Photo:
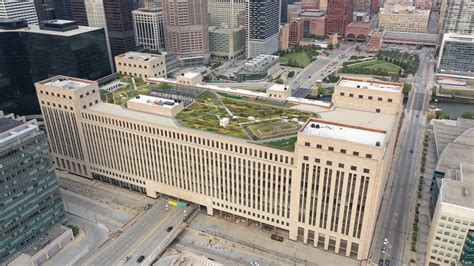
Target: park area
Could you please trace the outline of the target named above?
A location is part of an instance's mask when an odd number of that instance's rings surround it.
[[[372,59],[370,60],[357,60],[352,62],[350,61],[343,67],[342,71],[343,73],[362,74],[378,74],[382,75],[386,73],[386,74],[391,75],[397,75],[401,72],[401,68],[396,65],[382,60],[376,59]]]
[[[105,92],[101,91],[101,99],[103,102],[112,103],[119,105],[121,105],[130,99],[138,95],[150,95],[150,85],[146,84],[143,79],[134,77],[126,76],[121,76],[120,80],[124,85],[124,86],[112,92]]]
[[[270,101],[253,99],[249,101],[246,97],[236,96],[223,93],[216,93],[208,91],[202,93],[196,98],[194,102],[178,114],[176,118],[179,123],[186,127],[213,132],[230,136],[245,139],[256,141],[263,141],[290,136],[295,136],[300,128],[308,118],[316,115],[310,112],[304,112],[292,109],[285,106],[280,106],[276,103]],[[229,123],[225,126],[221,126],[220,121],[224,119],[228,119]]]
[[[286,54],[282,56],[279,58],[279,62],[284,65],[288,65],[288,66],[304,68],[311,63],[311,61],[307,53],[303,51],[301,52],[297,52]]]

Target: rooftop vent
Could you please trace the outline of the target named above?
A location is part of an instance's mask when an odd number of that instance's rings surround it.
[[[184,76],[184,73],[181,73],[181,76]]]
[[[376,144],[377,147],[379,147],[381,143],[379,142],[381,141],[377,141]]]
[[[284,90],[287,90],[287,87],[285,87]]]

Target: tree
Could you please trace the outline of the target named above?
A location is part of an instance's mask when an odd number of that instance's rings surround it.
[[[171,88],[172,86],[169,84],[165,82],[159,84],[158,83],[157,88],[161,90],[166,90]]]
[[[474,112],[470,111],[466,111],[468,112],[464,112],[461,116],[462,118],[469,119],[474,119]]]
[[[334,49],[334,48],[333,44],[329,43],[331,44],[328,44],[327,48],[330,50]]]
[[[295,74],[295,72],[294,71],[290,71],[288,74],[289,79],[290,78],[294,76]]]

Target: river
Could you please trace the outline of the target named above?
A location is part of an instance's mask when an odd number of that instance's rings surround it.
[[[430,105],[432,105],[438,108],[447,113],[451,113],[452,119],[454,119],[461,116],[461,114],[468,111],[473,112],[474,112],[474,104],[451,103],[448,102],[430,102]]]

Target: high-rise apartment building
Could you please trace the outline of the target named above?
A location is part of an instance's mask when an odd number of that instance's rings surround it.
[[[474,4],[469,0],[443,0],[441,4],[439,22],[440,33],[452,33],[465,34],[469,35],[474,33],[474,21],[473,17],[474,11]],[[442,40],[442,35],[440,37]]]
[[[132,50],[136,47],[135,43],[135,39],[133,26],[132,11],[130,0],[103,0],[104,11],[107,25],[108,36],[111,50],[112,56],[115,56],[126,52]]]
[[[288,0],[279,0],[281,1],[280,12],[280,23],[282,23],[283,24],[288,22]]]
[[[289,34],[289,46],[292,47],[298,46],[300,41],[303,39],[303,21],[299,18],[293,18],[290,20],[289,27],[290,25]]]
[[[38,19],[36,11],[35,4],[33,0],[0,0],[0,19],[24,19],[30,24],[38,24]]]
[[[393,155],[403,100],[401,84],[380,81],[344,78],[336,84],[333,105],[306,121],[298,131],[295,151],[288,151],[256,144],[245,139],[184,127],[174,118],[182,105],[149,96],[133,98],[127,107],[101,102],[97,82],[59,76],[38,82],[36,88],[51,145],[53,158],[56,168],[86,177],[113,183],[129,189],[142,192],[153,198],[163,194],[199,204],[210,214],[227,213],[288,232],[290,239],[361,260],[367,258],[378,211]],[[61,121],[55,117],[67,117]]]
[[[5,115],[0,110],[0,215],[2,222],[2,227],[0,241],[0,264],[7,263],[17,256],[35,240],[59,224],[65,223],[66,219],[53,166],[51,162],[46,135],[40,130],[35,120],[26,122],[24,118],[14,118],[13,114]]]
[[[247,4],[247,0],[209,0],[208,2],[209,24],[210,26],[236,28],[240,26],[244,26],[239,21],[239,14],[245,11]]]
[[[246,47],[247,57],[251,58],[261,54],[275,54],[278,50],[278,43],[280,20],[280,0],[248,0],[247,11],[246,9],[247,17],[246,33],[247,35],[247,43]]]
[[[472,63],[474,56],[474,35],[466,35],[450,33],[445,33],[443,39],[438,57],[437,70],[438,75],[449,76],[463,78],[474,79],[474,66]]]
[[[343,38],[345,35],[345,30],[348,24],[352,21],[353,11],[353,0],[329,0],[327,3],[326,28],[326,35],[328,36],[337,33],[340,38]]]
[[[165,42],[167,51],[175,52],[182,61],[184,65],[192,65],[207,64],[210,58],[209,45],[209,35],[208,28],[209,24],[208,17],[207,0],[163,0],[163,11],[165,27]]]
[[[164,29],[162,9],[158,8],[142,8],[137,10],[132,11],[134,28],[135,34],[135,41],[137,46],[142,46],[145,48],[157,51],[161,50],[165,48]]]
[[[36,114],[40,112],[34,88],[34,82],[59,74],[63,74],[95,80],[111,74],[110,61],[104,29],[78,26],[73,22],[60,20],[52,21],[45,21],[40,25],[29,25],[23,20],[0,21],[0,54],[5,55],[0,57],[0,75],[2,79],[0,86],[0,108],[8,112],[14,112],[18,114]]]
[[[474,136],[474,120],[458,118],[458,121],[448,120],[432,120],[434,144],[435,144],[437,161],[435,170],[431,180],[429,207],[429,216],[431,223],[426,246],[426,265],[474,265]]]

